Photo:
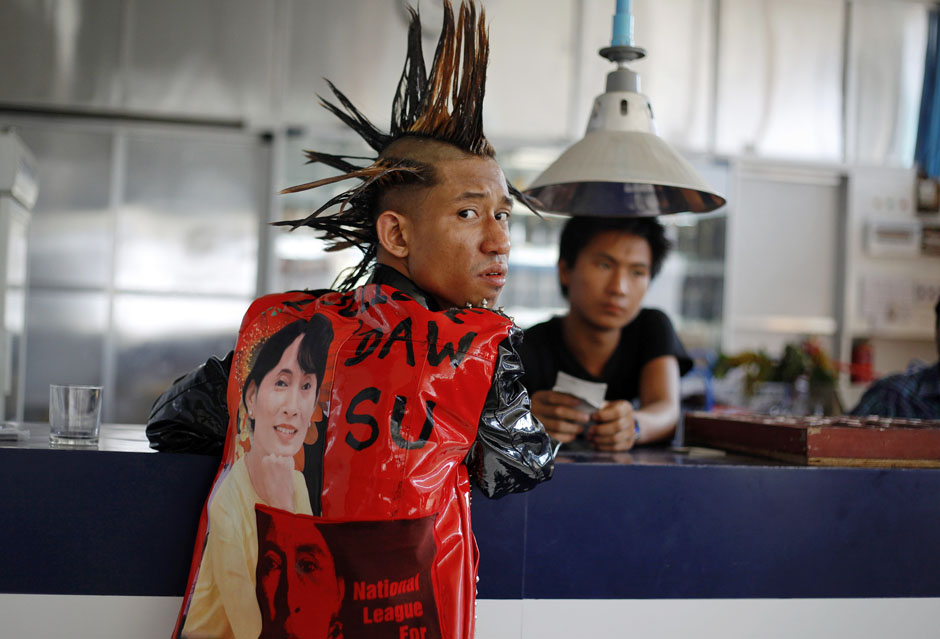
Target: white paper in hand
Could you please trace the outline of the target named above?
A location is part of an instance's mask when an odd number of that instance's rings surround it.
[[[601,409],[604,405],[607,388],[607,384],[603,383],[593,382],[572,376],[561,371],[559,371],[557,375],[555,384],[552,390],[558,392],[569,394],[580,399],[591,407],[592,411]]]

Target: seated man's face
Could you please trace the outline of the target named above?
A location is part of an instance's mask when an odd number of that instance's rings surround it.
[[[478,307],[484,299],[492,306],[503,288],[508,270],[509,240],[509,218],[512,202],[502,171],[494,159],[464,154],[460,157],[439,160],[434,164],[438,181],[434,186],[423,190],[414,202],[407,263],[411,279],[445,306],[463,307],[469,302]]]
[[[563,261],[559,263],[559,278],[568,290],[568,298],[571,314],[599,329],[620,329],[633,320],[640,311],[645,294],[650,284],[652,255],[649,243],[644,238],[621,231],[605,231],[594,236],[578,255],[574,265],[568,265]]]
[[[257,596],[262,615],[262,632],[259,639],[319,639],[328,637],[331,625],[340,608],[343,595],[343,581],[336,576],[333,557],[316,525],[309,520],[286,515],[276,518],[259,511],[259,524],[265,516],[271,519],[266,530],[259,526],[259,549],[257,569]]]

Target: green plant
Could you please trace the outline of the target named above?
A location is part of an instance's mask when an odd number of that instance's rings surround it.
[[[804,377],[808,380],[811,392],[825,392],[833,387],[837,378],[836,370],[827,354],[814,339],[807,339],[799,343],[786,344],[779,360],[774,360],[763,350],[747,351],[734,355],[720,354],[713,371],[715,377],[722,378],[732,369],[741,366],[745,366],[744,389],[746,395],[752,396],[758,384],[765,382],[779,382],[794,383],[799,377]]]

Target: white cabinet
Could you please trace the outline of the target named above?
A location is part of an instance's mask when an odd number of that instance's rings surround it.
[[[838,324],[839,270],[837,251],[843,205],[843,181],[840,171],[829,168],[809,168],[744,161],[735,163],[734,182],[728,222],[728,251],[725,288],[725,319],[722,346],[726,353],[763,348],[773,355],[779,354],[785,344],[807,334],[824,337],[828,351],[832,352]]]

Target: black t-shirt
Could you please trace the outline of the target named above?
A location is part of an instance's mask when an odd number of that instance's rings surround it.
[[[651,360],[664,355],[673,355],[678,358],[681,377],[691,369],[692,362],[675,332],[669,318],[660,310],[643,308],[635,319],[622,329],[620,342],[604,368],[601,377],[592,376],[569,351],[564,341],[561,317],[554,317],[548,321],[534,326],[525,331],[522,347],[518,349],[525,371],[522,382],[530,394],[554,387],[558,370],[576,377],[596,382],[605,382],[608,386],[605,400],[623,399],[632,401],[639,396],[640,375],[644,365]]]

